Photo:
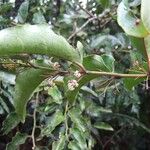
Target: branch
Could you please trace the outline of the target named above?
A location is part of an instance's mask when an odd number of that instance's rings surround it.
[[[36,95],[35,106],[35,108],[33,114],[33,125],[31,137],[32,139],[32,145],[33,143],[32,149],[35,150],[36,146],[35,140],[35,136],[36,122],[36,115],[37,107],[39,100],[38,98],[39,94],[38,92]]]
[[[82,7],[80,3],[78,5],[80,8],[81,9],[87,14],[91,17],[93,18],[95,16],[86,9]]]
[[[81,31],[82,31],[83,28],[87,26],[90,22],[96,19],[97,19],[97,17],[93,17],[93,18],[88,19],[79,29],[72,33],[68,39],[67,38],[68,41],[72,39],[75,35]]]
[[[122,78],[142,78],[150,76],[146,73],[140,74],[124,74],[120,73],[106,72],[92,71],[86,71],[86,74],[100,75],[110,76]]]

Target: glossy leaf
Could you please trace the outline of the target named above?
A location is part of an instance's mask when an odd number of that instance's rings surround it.
[[[111,127],[112,126],[107,123],[103,122],[96,122],[95,124],[94,122],[94,127],[98,129],[110,131],[111,131],[115,130]]]
[[[114,58],[110,55],[101,55],[103,56],[95,55],[92,55],[85,57],[83,61],[83,63],[84,67],[88,70],[106,71],[111,72],[114,70]]]
[[[86,150],[87,148],[86,138],[82,132],[78,129],[76,128],[72,128],[70,131],[70,132],[76,140],[77,141],[79,146],[82,150]]]
[[[10,113],[3,123],[3,125],[2,130],[3,134],[7,134],[15,127],[19,124],[20,120],[20,119],[16,113],[14,112],[12,113]]]
[[[14,149],[14,150],[19,148],[19,145],[24,144],[26,140],[28,137],[28,135],[24,133],[19,133],[18,131],[14,137],[13,137],[12,141],[8,144],[7,145],[6,150],[10,150]]]
[[[47,126],[41,131],[42,136],[47,136],[51,134],[51,133],[56,127],[57,126],[63,122],[65,118],[61,111],[60,110],[56,110],[56,111],[53,115],[51,119],[47,122]]]
[[[27,24],[25,25],[19,25],[15,27],[8,28],[0,31],[0,56],[9,56],[23,53],[32,54],[36,54],[47,55],[52,57],[56,57],[61,59],[68,60],[74,62],[81,62],[81,59],[78,51],[77,51],[61,36],[56,34],[52,31],[48,25],[31,25]]]
[[[118,19],[117,17],[118,23],[128,35],[129,35],[137,37],[144,37],[148,35],[148,31],[145,28],[141,20],[139,20],[138,24],[137,21],[137,17],[134,17],[136,16],[132,14],[132,12],[129,7],[128,7],[123,3],[125,2],[121,2],[118,7],[117,13],[118,15]],[[150,5],[145,4],[148,6]]]
[[[84,49],[82,44],[79,40],[77,43],[77,50],[78,50],[80,55],[81,61],[83,61]]]
[[[150,34],[150,15],[149,17],[150,10],[150,6],[149,8],[150,4],[150,1],[148,0],[141,0],[141,15],[142,21],[145,27]]]
[[[4,110],[8,113],[10,113],[9,106],[7,106],[7,104],[0,96],[0,104]]]
[[[108,55],[104,55],[100,56],[96,55],[92,55],[85,57],[83,60],[83,64],[86,69],[89,70],[105,71],[112,72],[114,71],[114,58],[112,56]],[[72,91],[68,90],[66,94],[66,96],[71,103],[75,100],[78,93],[82,86],[94,79],[100,76],[98,75],[91,75],[88,74],[84,75],[80,78],[78,82],[79,86]]]
[[[15,90],[14,99],[14,103],[16,111],[16,112],[19,116],[22,122],[25,120],[26,112],[26,107],[27,103],[31,97],[35,90],[46,77],[44,76],[51,72],[50,70],[42,69],[37,69],[31,68],[24,71],[23,71],[17,76],[16,81]]]
[[[73,140],[74,141],[70,141],[68,145],[68,148],[71,150],[83,150],[81,149],[80,148],[77,142],[78,141]]]
[[[52,150],[64,150],[64,149],[66,138],[64,135],[61,135],[59,140],[54,142],[53,142],[52,146]]]
[[[57,87],[58,86],[53,86],[48,89],[48,93],[53,99],[53,101],[59,104],[63,103],[62,102],[62,97],[61,93]]]
[[[69,103],[73,103],[75,100],[79,91],[84,84],[85,86],[85,84],[90,82],[92,80],[99,77],[99,75],[85,75],[82,77],[81,78],[78,82],[79,86],[72,91],[71,92],[68,88],[68,92],[67,90],[66,95],[67,99],[71,102]]]
[[[73,110],[72,108],[69,112],[69,115],[73,123],[80,129],[84,132],[86,131],[86,124],[84,120],[81,116],[81,113],[79,109],[75,108]]]
[[[0,72],[0,80],[13,85],[15,84],[15,80],[16,76],[13,74],[7,72],[1,71]]]
[[[144,40],[146,51],[149,59],[150,61],[150,35],[148,35],[148,36],[144,38]],[[149,63],[150,63],[150,62],[149,61]]]

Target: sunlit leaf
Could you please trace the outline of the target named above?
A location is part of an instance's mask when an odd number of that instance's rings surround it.
[[[150,34],[150,19],[149,12],[150,14],[150,9],[149,4],[150,6],[150,1],[148,0],[141,0],[141,15],[142,21],[145,27]]]
[[[95,122],[93,126],[98,129],[110,131],[111,131],[115,130],[111,127],[112,126],[107,123],[103,122],[96,122],[96,124]]]
[[[81,150],[81,148],[79,146],[77,141],[73,140],[74,141],[70,141],[68,145],[68,148],[71,150]]]
[[[97,71],[95,70],[104,71],[113,71],[114,69],[114,58],[110,55],[101,55],[103,56],[95,55],[92,55],[85,57],[83,61],[83,64],[87,70],[93,70]]]
[[[137,20],[137,18],[132,12],[129,7],[128,7],[123,3],[125,2],[121,2],[118,7],[117,13],[118,15],[118,23],[128,35],[134,36],[137,37],[144,37],[148,35],[148,33],[143,24],[141,20]],[[148,6],[147,2],[146,5]]]
[[[81,59],[78,51],[77,51],[61,36],[56,34],[52,31],[48,25],[31,25],[28,24],[24,25],[20,25],[2,30],[0,32],[0,56],[9,56],[19,54],[21,53],[34,54],[48,55],[51,57],[55,57],[75,62],[81,62]]]

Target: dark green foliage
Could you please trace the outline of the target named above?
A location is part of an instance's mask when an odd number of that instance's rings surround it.
[[[10,2],[9,0],[4,0],[0,5],[0,88],[0,123],[1,130],[0,134],[0,148],[9,150],[14,149],[25,149],[45,150],[49,149],[56,150],[115,150],[129,149],[134,150],[149,149],[150,145],[149,138],[150,129],[149,110],[150,106],[149,97],[149,77],[139,78],[129,78],[123,79],[114,75],[108,76],[96,74],[84,73],[90,71],[113,73],[146,74],[149,68],[146,61],[149,57],[149,36],[145,38],[149,32],[149,17],[146,19],[149,8],[149,0],[134,0],[130,1],[126,0],[89,0],[86,5],[77,0],[30,0]],[[77,82],[78,86],[74,87],[74,90],[70,90],[68,83],[73,80]],[[140,7],[142,12],[140,21]]]

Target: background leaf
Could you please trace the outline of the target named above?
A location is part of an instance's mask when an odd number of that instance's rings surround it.
[[[15,127],[19,124],[20,120],[20,119],[16,113],[14,112],[13,112],[9,114],[3,123],[3,127],[2,128],[3,134],[7,134]]]
[[[28,137],[29,136],[25,133],[21,133],[17,132],[15,136],[13,137],[12,141],[8,144],[7,145],[6,150],[18,149],[19,147],[19,145],[24,144],[26,140]]]
[[[26,1],[22,3],[18,11],[18,14],[17,18],[20,23],[25,23],[26,20],[28,15],[29,4],[28,0],[26,0]]]

